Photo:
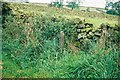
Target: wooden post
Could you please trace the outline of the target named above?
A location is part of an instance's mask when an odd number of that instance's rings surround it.
[[[100,42],[104,43],[102,45],[105,49],[106,44],[105,46],[106,43],[106,41],[107,35],[106,37],[107,33],[107,29],[106,25],[105,25],[102,30],[102,36],[101,37],[102,41]]]
[[[59,42],[61,50],[62,49],[64,45],[64,32],[62,30],[60,33],[60,41]]]
[[[105,48],[106,44],[105,46],[106,42],[107,29],[106,25],[103,25],[102,28],[102,33],[101,37],[98,42],[98,45],[100,49]]]

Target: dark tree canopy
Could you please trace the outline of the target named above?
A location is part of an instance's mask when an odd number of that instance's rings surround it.
[[[114,2],[110,2],[107,4],[106,5],[105,9],[108,11],[106,13],[114,15],[120,15],[120,1],[117,2],[113,3]],[[110,9],[109,10],[109,8],[110,8]]]

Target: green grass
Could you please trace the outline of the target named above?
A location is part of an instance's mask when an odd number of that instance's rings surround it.
[[[13,12],[17,13],[15,14],[20,14],[18,11],[28,14],[40,15],[42,14],[44,15],[55,16],[53,15],[58,16],[63,16],[71,19],[75,17],[77,17],[81,19],[84,19],[82,18],[86,19],[87,22],[91,22],[97,26],[100,26],[98,25],[104,22],[108,22],[112,25],[114,26],[114,24],[118,24],[118,17],[116,16],[109,15],[104,13],[90,12],[84,12],[76,10],[70,11],[72,10],[66,9],[64,9],[60,8],[60,9],[52,7],[53,8],[45,6],[44,6],[40,4],[41,5],[31,4],[11,4],[11,8],[13,8]],[[18,9],[18,10],[15,9],[19,8]],[[14,7],[15,6],[17,7]]]
[[[98,53],[92,54],[86,54],[83,52],[79,52],[79,54],[75,55],[71,54],[73,53],[68,53],[68,51],[64,51],[61,56],[60,59],[54,59],[54,57],[52,56],[48,58],[47,59],[48,55],[45,59],[45,55],[43,55],[44,57],[40,58],[40,55],[38,59],[36,59],[37,63],[37,64],[32,67],[30,66],[27,67],[29,68],[22,69],[18,64],[17,66],[16,60],[12,60],[8,58],[11,58],[3,55],[3,68],[4,66],[3,73],[3,77],[9,78],[20,77],[38,78],[118,78],[118,76],[120,72],[118,68],[117,69],[117,64],[115,60],[119,59],[117,50],[112,49],[114,50],[109,51],[108,53],[104,54],[104,51],[106,51],[106,50],[98,51]],[[56,53],[60,54],[62,53],[56,52],[49,52],[49,50],[47,50],[46,54],[53,55],[51,54],[56,54]],[[26,64],[26,62],[23,62],[23,64]],[[28,63],[30,63],[29,61]],[[105,55],[102,55],[103,54]]]
[[[2,40],[2,67],[3,65],[2,73],[2,77],[5,78],[118,78],[120,75],[120,73],[119,58],[120,60],[118,48],[115,42],[117,42],[119,39],[116,33],[112,33],[112,37],[109,38],[111,39],[106,39],[106,46],[103,45],[104,41],[102,43],[90,41],[83,41],[84,45],[81,45],[78,49],[77,47],[78,51],[79,52],[75,53],[69,47],[69,43],[75,43],[76,29],[76,22],[82,21],[80,20],[76,21],[76,18],[84,19],[85,17],[86,21],[86,22],[93,23],[94,27],[98,28],[102,22],[103,23],[107,22],[114,27],[116,27],[115,24],[117,24],[117,16],[114,16],[101,13],[86,12],[82,12],[77,10],[70,11],[72,10],[67,9],[49,8],[51,7],[37,5],[33,4],[20,4],[10,3],[9,7],[12,9],[12,13],[3,16]],[[64,46],[61,50],[59,44],[60,35],[60,31],[63,31],[65,34],[65,41]],[[114,41],[110,40],[113,39]],[[118,34],[119,36],[119,31]]]

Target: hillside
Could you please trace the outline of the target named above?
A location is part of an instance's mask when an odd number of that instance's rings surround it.
[[[120,64],[119,60],[120,60],[119,52],[120,46],[119,47],[120,41],[120,27],[118,24],[118,16],[109,15],[104,13],[91,12],[83,11],[77,10],[79,9],[72,10],[64,8],[58,8],[45,6],[42,4],[38,4],[24,3],[26,4],[18,3],[4,3],[2,9],[2,14],[3,12],[2,19],[2,61],[0,61],[0,65],[4,66],[2,68],[1,66],[2,73],[2,77],[5,78],[118,78],[120,75]]]
[[[64,9],[60,8],[62,9],[55,8],[51,7],[53,8],[45,6],[44,6],[41,4],[16,4],[12,3],[11,6],[12,10],[13,8],[13,13],[14,11],[18,12],[16,9],[19,9],[20,12],[21,9],[21,13],[23,11],[25,13],[33,13],[37,15],[45,14],[44,15],[46,14],[47,16],[48,14],[51,15],[55,15],[60,16],[61,15],[66,17],[70,17],[73,18],[71,17],[85,18],[92,19],[90,18],[95,19],[93,18],[97,19],[99,18],[102,19],[100,18],[104,19],[100,21],[104,21],[103,20],[107,22],[112,21],[114,21],[114,23],[118,21],[118,17],[116,16],[109,15],[101,13],[93,12],[84,12],[76,10],[72,10],[72,11],[68,9]]]

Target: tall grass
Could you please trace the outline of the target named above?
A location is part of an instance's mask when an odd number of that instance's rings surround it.
[[[9,53],[5,51],[5,47],[3,50],[3,77],[32,77],[37,78],[35,77],[42,78],[118,78],[120,74],[119,75],[120,71],[118,66],[119,62],[118,61],[120,57],[118,55],[119,53],[116,47],[111,45],[111,47],[106,49],[104,49],[106,48],[100,49],[97,48],[99,48],[98,44],[92,43],[92,45],[91,50],[90,48],[88,52],[80,51],[75,55],[68,49],[63,50],[62,54],[59,50],[58,43],[59,42],[55,39],[51,40],[45,40],[43,45],[39,45],[39,46],[41,49],[38,48],[40,52],[37,55],[35,52],[34,48],[33,48],[30,46],[22,48],[20,44],[17,40],[14,40],[12,41],[13,43],[9,44],[10,46],[9,50],[10,49]],[[22,50],[22,53],[18,54],[19,51]],[[91,51],[95,51],[94,53],[92,52]],[[37,49],[37,45],[35,48]],[[96,52],[96,49],[98,49],[98,50]],[[90,54],[89,54],[90,52],[92,53]],[[11,68],[15,67],[14,68],[14,69]],[[14,43],[14,45],[12,44]],[[8,48],[8,45],[7,46]]]
[[[5,15],[5,20],[3,24],[3,40],[2,38],[3,44],[2,48],[3,52],[2,51],[3,59],[3,77],[6,78],[22,77],[41,78],[118,78],[120,74],[119,65],[119,59],[120,59],[118,55],[119,53],[117,48],[115,44],[114,45],[110,44],[108,48],[104,48],[97,46],[101,44],[102,43],[89,42],[84,46],[80,46],[86,48],[83,50],[79,49],[75,50],[78,52],[75,55],[73,51],[66,45],[70,42],[74,42],[75,33],[75,29],[76,25],[75,25],[74,21],[69,20],[62,18],[51,17],[45,16],[36,16],[29,19],[24,20],[22,17],[18,17],[13,15]],[[63,31],[65,34],[65,42],[62,52],[60,49],[59,43],[59,39],[60,31]],[[73,44],[69,46],[73,48],[74,50],[74,48]]]
[[[46,41],[46,43],[44,45],[42,54],[41,52],[38,57],[33,57],[29,55],[31,53],[24,53],[14,58],[14,57],[9,59],[9,57],[8,57],[3,54],[3,68],[4,66],[3,73],[3,77],[30,77],[50,78],[118,78],[120,74],[119,75],[120,71],[119,69],[117,60],[119,60],[118,52],[114,47],[109,50],[103,50],[99,51],[94,54],[88,54],[84,52],[80,51],[79,50],[79,54],[75,55],[71,54],[73,53],[68,51],[63,51],[62,56],[61,53],[56,50],[57,47],[55,41]],[[13,67],[17,67],[16,68],[12,69]],[[28,69],[28,72],[24,72],[27,71]],[[31,54],[34,55],[34,53]],[[20,70],[20,75],[19,73]],[[96,49],[95,47],[94,49]],[[9,65],[8,63],[9,61]],[[106,52],[107,51],[109,52]]]

